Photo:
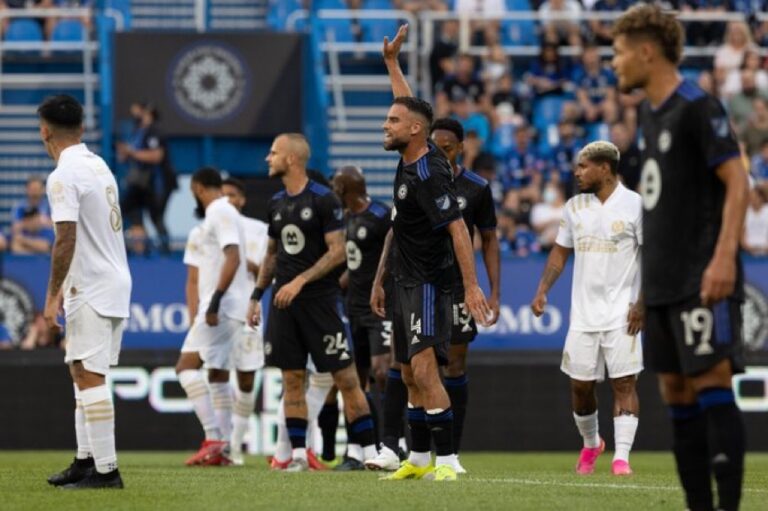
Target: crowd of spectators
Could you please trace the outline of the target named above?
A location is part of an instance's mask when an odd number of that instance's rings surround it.
[[[0,12],[11,9],[34,9],[73,8],[92,7],[97,3],[93,0],[0,0]],[[54,32],[57,25],[62,18],[54,15],[42,17],[32,18],[39,24],[43,36],[45,40],[50,40],[54,39]],[[4,36],[9,28],[12,18],[3,18],[0,24],[0,35]],[[79,20],[85,30],[90,30],[91,26],[91,17],[85,16],[79,19]]]

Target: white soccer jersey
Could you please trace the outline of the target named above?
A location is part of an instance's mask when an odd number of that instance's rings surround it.
[[[571,303],[570,330],[592,332],[613,330],[626,326],[629,305],[637,300],[640,287],[640,248],[642,244],[642,200],[639,194],[629,190],[620,183],[610,197],[602,205],[594,194],[579,194],[567,202],[556,241],[561,246],[574,248],[575,256]]]
[[[184,263],[198,268],[198,281],[199,301],[198,318],[204,318],[212,296],[216,290],[224,261],[224,248],[229,245],[238,245],[241,263],[238,267],[234,279],[221,300],[219,314],[243,322],[246,316],[250,290],[246,272],[245,239],[243,226],[238,211],[224,198],[220,198],[207,205],[204,222],[193,228],[189,235],[184,257]]]
[[[132,283],[127,261],[117,184],[111,171],[103,159],[88,150],[84,143],[65,148],[61,153],[56,168],[47,179],[47,194],[54,222],[76,222],[76,246],[71,266],[63,287],[65,312],[69,316],[86,302],[102,317],[129,318],[131,287]]]
[[[246,258],[260,267],[266,254],[268,239],[268,225],[261,221],[245,216],[241,216],[245,235],[246,245]],[[247,272],[249,281],[252,287],[255,286],[255,277],[251,272]]]

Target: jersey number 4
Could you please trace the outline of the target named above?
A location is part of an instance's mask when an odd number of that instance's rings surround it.
[[[695,309],[681,313],[681,319],[683,323],[686,346],[696,346],[694,350],[694,355],[708,355],[714,352],[710,342],[713,330],[713,316],[711,311],[706,308],[695,308]],[[697,333],[699,337],[697,344],[696,338],[695,338]]]

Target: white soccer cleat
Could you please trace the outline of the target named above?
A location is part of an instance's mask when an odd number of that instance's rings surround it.
[[[295,458],[290,462],[284,472],[289,472],[293,473],[304,472],[309,471],[309,465],[307,460],[303,458]]]
[[[460,474],[465,474],[467,473],[466,469],[462,466],[459,460],[457,454],[453,467],[456,473],[462,475]]]
[[[244,466],[244,457],[242,449],[232,449],[230,453],[230,459],[234,466]]]
[[[375,458],[365,461],[365,465],[369,470],[384,471],[396,471],[400,466],[400,460],[397,454],[387,447],[383,445],[379,453]]]

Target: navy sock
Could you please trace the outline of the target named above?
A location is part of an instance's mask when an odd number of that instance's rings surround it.
[[[382,437],[382,443],[387,447],[396,453],[398,452],[398,443],[402,433],[404,411],[407,405],[407,389],[403,382],[400,370],[394,369],[390,369],[388,375],[384,396],[383,415],[383,420],[381,425]]]
[[[306,448],[306,434],[308,423],[307,419],[299,418],[291,418],[289,417],[285,419],[292,448]]]
[[[379,415],[376,401],[373,396],[372,392],[366,392],[365,395],[369,408],[370,412],[370,416],[373,422],[374,443],[378,445],[380,440],[378,431],[379,425]]]
[[[332,461],[335,457],[336,439],[336,435],[338,427],[339,413],[338,403],[326,403],[323,407],[318,417],[318,424],[321,430],[323,442],[322,459],[326,461]]]
[[[445,377],[445,387],[450,399],[454,416],[453,427],[453,445],[455,453],[459,453],[468,400],[468,376],[465,374],[457,377]]]
[[[453,446],[453,428],[454,416],[451,407],[435,414],[426,413],[426,419],[431,433],[432,439],[435,444],[437,456],[447,456],[455,453]]]
[[[374,422],[371,415],[364,415],[351,422],[349,429],[351,435],[350,439],[351,443],[359,444],[360,446],[365,447],[375,444]]]
[[[429,427],[427,423],[426,411],[421,407],[412,408],[408,407],[408,421],[411,434],[411,450],[417,452],[430,452],[431,440],[431,435]]]
[[[709,447],[710,461],[717,485],[719,502],[718,508],[727,511],[738,510],[740,502],[744,469],[745,435],[743,420],[741,413],[736,404],[732,388],[707,388],[698,393],[699,404],[707,421],[709,433]]]
[[[713,507],[710,466],[707,432],[707,421],[699,405],[671,405],[669,409],[673,425],[673,450],[681,483],[686,495],[687,507],[692,510],[711,511]]]

